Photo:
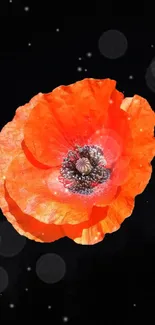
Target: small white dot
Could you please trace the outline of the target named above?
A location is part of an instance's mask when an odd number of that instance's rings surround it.
[[[41,234],[44,235],[44,233]]]
[[[65,189],[65,192],[68,193],[70,191],[67,189]]]
[[[68,321],[68,317],[64,316],[66,317],[63,317],[63,321],[66,322]]]
[[[113,100],[110,99],[109,102],[111,105],[113,102]]]
[[[140,131],[141,132],[144,130],[141,128]]]
[[[57,195],[57,192],[55,190],[54,195]]]
[[[145,202],[148,203],[148,201]]]
[[[131,117],[128,117],[128,120],[131,120]]]
[[[154,46],[152,43],[151,47],[153,48]]]
[[[5,180],[6,178],[6,176],[3,176],[2,179]]]
[[[27,12],[29,11],[29,7],[27,6],[23,8],[25,9],[24,10]]]
[[[51,305],[48,305],[48,309],[51,309],[52,308]]]
[[[102,233],[98,232],[97,232],[98,236]]]
[[[82,67],[78,67],[77,69],[80,73],[82,71]]]
[[[61,30],[58,28],[57,27],[56,32],[59,32]]]
[[[86,55],[88,56],[86,57],[91,57],[92,55],[91,51],[90,53],[89,51]]]
[[[31,271],[31,267],[27,267],[27,271]]]
[[[31,43],[29,41],[28,46],[31,46]]]
[[[77,59],[82,60],[82,58],[80,57]]]
[[[9,306],[10,308],[14,308],[16,306],[14,304],[10,304]]]
[[[12,3],[12,0],[9,0],[10,3]]]
[[[133,304],[134,307],[136,307],[136,304]]]
[[[95,236],[95,240],[99,239],[97,238],[99,237]]]
[[[87,71],[87,69],[84,70]]]
[[[129,79],[132,80],[133,78],[132,74],[131,76],[130,74]]]
[[[28,288],[25,288],[25,291],[28,291]]]
[[[98,130],[97,129],[96,134],[100,134],[100,130]]]

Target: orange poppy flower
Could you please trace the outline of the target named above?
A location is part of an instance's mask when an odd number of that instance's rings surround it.
[[[145,99],[137,95],[124,99],[122,93],[115,89],[116,81],[108,79],[101,80],[85,79],[68,86],[61,86],[46,94],[41,93],[36,96],[27,104],[18,108],[12,121],[6,124],[0,134],[0,206],[7,219],[20,234],[39,242],[51,242],[66,236],[81,244],[94,244],[102,240],[106,234],[116,231],[125,218],[131,215],[134,207],[135,196],[143,192],[151,176],[152,168],[150,163],[155,154],[155,141],[154,136],[155,114]]]

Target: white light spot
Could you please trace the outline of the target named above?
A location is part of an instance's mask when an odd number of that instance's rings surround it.
[[[131,76],[130,74],[129,79],[132,80],[133,78],[132,74]]]
[[[57,27],[56,32],[59,32],[61,30],[58,28]]]
[[[3,176],[2,179],[5,180],[6,178],[6,176]]]
[[[27,267],[27,271],[31,271],[31,267]]]
[[[99,232],[97,232],[98,236],[102,234]]]
[[[65,192],[68,193],[70,191],[67,189],[65,189]]]
[[[96,134],[100,134],[100,130],[98,130],[97,129]]]
[[[95,236],[95,240],[99,239],[97,238],[99,237]]]
[[[28,291],[28,288],[25,288],[25,291]]]
[[[15,305],[11,303],[9,306],[9,307],[13,309],[15,306]]]
[[[86,57],[91,57],[92,55],[91,51],[90,53],[89,51],[86,55],[88,56]]]
[[[51,305],[48,305],[48,309],[51,309],[52,308]]]
[[[82,60],[81,56],[80,58],[79,56],[79,60]]]
[[[152,43],[151,48],[154,48],[154,45]]]
[[[134,307],[136,307],[136,304],[133,304]]]
[[[128,120],[131,120],[131,117],[128,117]]]
[[[12,3],[12,0],[9,0],[9,3]]]
[[[113,102],[113,100],[110,99],[109,102],[111,105]]]
[[[68,317],[64,316],[63,319],[64,322],[67,322],[68,321]]]
[[[77,70],[77,71],[81,72],[82,71],[82,67],[78,67]]]
[[[55,190],[54,195],[57,195],[57,192]]]
[[[145,202],[148,203],[148,201]]]
[[[140,131],[141,132],[144,130],[141,128]]]
[[[87,69],[84,70],[87,71]]]
[[[31,45],[30,41],[28,44],[29,48]]]
[[[28,12],[29,11],[29,7],[27,6],[25,6],[24,9],[24,11]]]
[[[44,235],[44,233],[41,234]]]

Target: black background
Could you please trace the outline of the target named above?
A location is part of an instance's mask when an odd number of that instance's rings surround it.
[[[22,252],[13,258],[0,257],[0,265],[6,269],[9,275],[9,284],[7,288],[0,296],[0,320],[18,320],[22,321],[48,320],[53,324],[64,323],[63,316],[68,317],[67,323],[76,324],[82,324],[86,322],[96,324],[139,324],[142,320],[148,323],[155,321],[154,311],[155,301],[155,208],[154,200],[155,190],[155,176],[154,171],[151,179],[143,194],[137,196],[134,212],[131,217],[126,219],[119,230],[115,233],[106,236],[102,242],[93,246],[81,246],[66,237],[51,244],[41,244],[28,240]],[[0,128],[12,119],[17,107],[26,103],[38,92],[49,92],[56,87],[62,84],[69,84],[86,77],[101,78],[112,78],[117,80],[117,88],[127,96],[138,94],[146,98],[154,110],[155,104],[155,92],[151,90],[146,80],[147,69],[155,56],[155,34],[152,18],[146,22],[144,15],[144,8],[140,7],[139,16],[116,16],[112,4],[107,5],[107,12],[99,12],[100,6],[95,6],[90,16],[62,16],[54,13],[53,7],[42,2],[31,3],[12,0],[12,4],[7,1],[1,3],[0,68]],[[38,279],[35,270],[36,260],[46,252],[56,253],[63,258],[66,264],[66,275],[59,283],[47,285]],[[100,52],[98,44],[100,36],[108,29],[115,29],[124,33],[128,43],[128,47],[124,56],[115,60],[106,59]],[[29,11],[24,11],[24,6],[29,6]],[[1,222],[5,219],[1,213]],[[82,67],[82,71],[78,71],[78,67]],[[14,304],[14,308],[10,308],[10,304]],[[30,265],[31,271],[26,270]],[[91,11],[90,6],[87,13]],[[154,160],[151,165],[155,165]],[[90,52],[91,56],[86,55]]]

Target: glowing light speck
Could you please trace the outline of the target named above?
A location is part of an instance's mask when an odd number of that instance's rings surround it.
[[[64,316],[66,317],[63,317],[63,321],[66,322],[68,321],[68,317]]]
[[[15,306],[15,305],[11,303],[9,306],[12,310]]]
[[[28,12],[29,11],[29,7],[27,6],[25,6],[24,9],[25,12]]]
[[[88,55],[86,56],[90,58],[92,55],[91,51],[90,53],[89,51],[86,55]]]

